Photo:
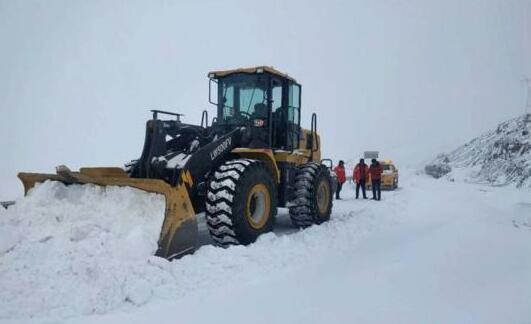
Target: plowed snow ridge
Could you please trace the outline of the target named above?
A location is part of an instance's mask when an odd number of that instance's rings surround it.
[[[151,297],[151,270],[155,268],[149,264],[156,249],[164,212],[164,197],[129,188],[109,187],[105,189],[91,185],[81,186],[75,185],[67,187],[59,182],[47,182],[38,186],[25,198],[21,199],[7,211],[0,209],[0,318],[51,315],[67,316],[76,314],[103,313],[115,308],[126,302],[140,305]]]

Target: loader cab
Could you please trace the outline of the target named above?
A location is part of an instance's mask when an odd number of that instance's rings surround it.
[[[293,150],[298,148],[300,136],[300,118],[301,86],[292,78],[270,67],[257,67],[253,68],[210,72],[210,96],[209,101],[217,107],[217,115],[215,127],[223,128],[228,131],[239,126],[247,126],[251,128],[252,136],[251,142],[248,146],[252,148],[268,148],[286,150]]]

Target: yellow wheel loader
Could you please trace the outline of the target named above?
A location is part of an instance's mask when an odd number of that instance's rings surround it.
[[[19,173],[26,194],[37,183],[49,180],[72,184],[92,184],[102,186],[126,186],[164,195],[166,200],[166,210],[156,255],[170,259],[195,251],[198,232],[196,214],[204,211],[208,228],[214,241],[221,246],[253,243],[260,234],[273,230],[277,207],[288,207],[291,220],[295,227],[305,227],[329,220],[332,207],[333,186],[329,169],[321,163],[320,139],[316,131],[317,125],[316,114],[312,115],[311,129],[302,129],[300,125],[301,99],[301,86],[293,78],[270,67],[261,66],[249,68],[209,72],[209,101],[217,107],[217,115],[209,127],[207,111],[203,111],[201,126],[182,123],[180,114],[154,110],[152,118],[147,122],[145,141],[140,158],[129,163],[125,168],[82,168],[75,173],[64,166],[58,167],[55,174]]]

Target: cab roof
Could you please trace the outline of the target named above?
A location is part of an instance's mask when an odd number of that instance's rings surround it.
[[[239,68],[228,70],[211,71],[207,74],[209,78],[218,78],[226,76],[233,74],[241,73],[254,74],[266,72],[292,81],[296,83],[296,80],[285,73],[281,72],[277,70],[273,67],[265,66],[254,66],[256,67]]]

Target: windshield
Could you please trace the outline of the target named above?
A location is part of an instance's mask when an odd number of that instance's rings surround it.
[[[252,119],[266,119],[268,115],[266,96],[266,84],[264,76],[250,75],[236,75],[224,78],[219,81],[219,100],[220,116],[217,118],[224,123],[235,124],[242,124]]]
[[[392,171],[391,165],[389,164],[382,164],[383,170],[386,171]]]

